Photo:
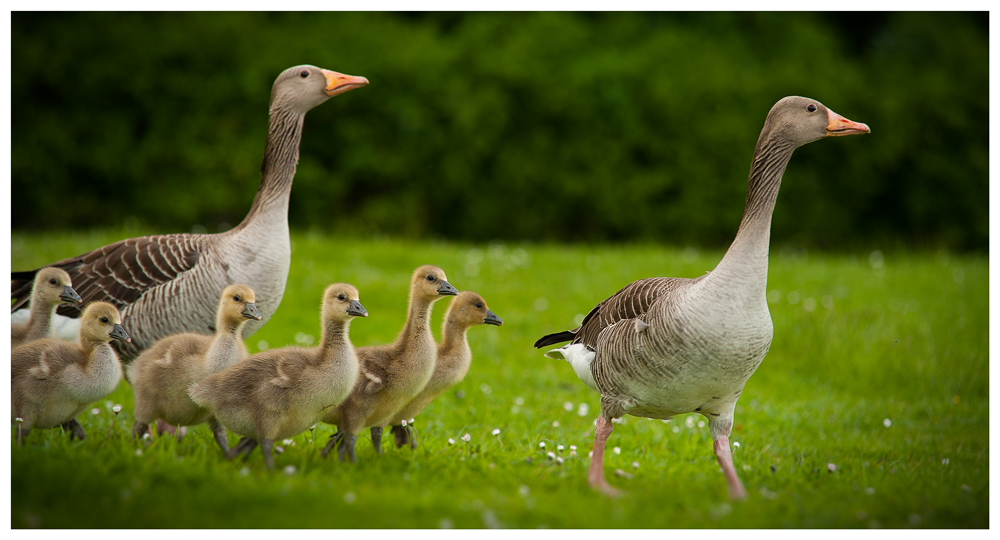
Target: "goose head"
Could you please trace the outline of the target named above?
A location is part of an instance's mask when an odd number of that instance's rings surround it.
[[[367,317],[368,313],[359,300],[359,292],[354,286],[344,283],[336,283],[328,286],[324,293],[322,311],[324,320],[348,321],[356,316]]]
[[[58,268],[50,267],[41,269],[36,276],[34,284],[34,293],[40,301],[47,305],[54,306],[64,303],[78,303],[82,301],[81,298],[72,287],[71,278],[66,272]]]
[[[369,84],[368,78],[348,75],[324,69],[310,65],[302,65],[289,68],[280,74],[273,84],[270,103],[271,109],[280,108],[290,108],[302,114],[324,102],[331,97]]]
[[[255,320],[260,321],[262,317],[256,305],[255,294],[252,288],[246,285],[240,284],[234,284],[225,288],[220,297],[219,310],[220,318],[226,321],[230,321],[238,323],[247,320]]]
[[[776,140],[794,148],[827,137],[870,133],[870,129],[866,124],[849,120],[829,109],[817,100],[798,96],[789,96],[780,100],[770,109],[759,140]]]
[[[411,280],[411,294],[414,299],[418,298],[432,302],[438,299],[442,296],[451,295],[456,295],[460,292],[448,282],[445,273],[441,268],[431,265],[425,265],[416,269],[413,274]]]
[[[111,304],[98,301],[88,305],[81,316],[80,336],[81,342],[85,340],[104,342],[108,342],[113,339],[121,341],[130,342],[130,337],[121,325],[121,317],[119,311]]]
[[[501,326],[503,323],[502,319],[490,310],[481,295],[471,291],[463,291],[458,294],[449,307],[446,318],[448,322],[466,328],[482,324]]]

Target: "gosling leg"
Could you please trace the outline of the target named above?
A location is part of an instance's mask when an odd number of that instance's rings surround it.
[[[81,440],[81,441],[85,439],[85,431],[76,419],[74,418],[60,425],[64,431],[68,431],[70,435],[70,439],[72,442],[75,437]]]
[[[383,432],[383,427],[371,427],[370,431],[372,443],[378,455],[382,455],[381,441]]]
[[[269,470],[273,470],[274,466],[272,452],[273,440],[271,439],[262,438],[260,441],[260,446],[264,461],[265,465]]]
[[[345,455],[349,458],[351,463],[356,463],[356,452],[355,448],[356,446],[357,434],[345,433],[342,441],[338,448],[338,458],[342,463],[345,459]]]
[[[228,440],[226,436],[226,432],[224,428],[215,417],[209,418],[208,424],[210,429],[213,433],[215,440],[220,448],[222,449],[224,455],[228,453],[229,449],[228,444]]]
[[[149,425],[147,423],[137,420],[133,426],[133,440],[137,438],[141,438],[149,429]]]
[[[340,431],[338,426],[338,431],[333,434],[328,442],[321,451],[321,457],[326,458],[329,453],[333,450],[342,439],[344,434]]]

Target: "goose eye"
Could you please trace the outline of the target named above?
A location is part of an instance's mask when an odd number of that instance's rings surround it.
[[[234,295],[233,298],[234,301],[237,302],[241,302],[241,297],[238,295]]]
[[[300,73],[300,77],[305,78],[307,78],[310,74],[311,73],[307,70],[302,70]]]
[[[346,296],[344,294],[341,294],[337,296],[340,301],[344,301],[346,300]]]
[[[50,285],[56,285],[57,283],[56,279],[52,278],[49,281]]]
[[[436,277],[433,275],[428,275],[427,278],[428,281],[432,282],[436,280]]]
[[[105,324],[109,323],[109,321],[108,317],[101,317],[100,320],[101,323]]]
[[[817,108],[815,104],[809,104],[807,107],[807,111],[810,112],[814,112],[818,109]]]
[[[474,305],[478,308],[481,309],[483,306],[484,305],[480,302],[478,302]]]

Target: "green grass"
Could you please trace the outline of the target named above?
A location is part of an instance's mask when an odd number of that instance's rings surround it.
[[[282,306],[268,325],[247,341],[252,353],[265,340],[271,348],[317,338],[319,298],[326,283],[343,280],[355,284],[371,317],[353,323],[350,336],[357,346],[391,341],[403,323],[408,275],[418,264],[439,264],[456,287],[480,292],[505,325],[470,330],[474,364],[465,380],[428,407],[416,420],[421,442],[417,451],[389,449],[379,458],[363,438],[354,467],[317,456],[333,428],[325,425],[298,436],[276,459],[276,471],[265,471],[258,451],[248,463],[223,461],[205,426],[195,427],[183,441],[157,437],[148,445],[130,441],[132,394],[126,383],[80,418],[89,437],[72,443],[57,430],[33,431],[27,448],[11,447],[11,527],[284,527],[365,528],[370,527],[733,528],[737,527],[954,528],[989,527],[988,378],[988,262],[987,257],[904,253],[832,255],[774,250],[770,260],[769,297],[775,332],[770,354],[747,385],[737,408],[734,460],[751,497],[743,503],[730,503],[702,416],[684,415],[667,422],[627,417],[610,438],[606,470],[622,469],[633,476],[608,478],[628,495],[611,501],[587,489],[585,475],[599,400],[563,362],[545,358],[530,345],[543,334],[568,328],[597,302],[632,280],[653,275],[694,277],[714,267],[723,254],[656,246],[479,245],[375,239],[344,239],[294,233],[292,268]],[[17,269],[33,267],[125,237],[123,231],[12,236],[12,266]],[[544,455],[564,444],[562,466]],[[445,299],[434,308],[435,334],[447,303]],[[113,402],[125,407],[116,419],[109,409]],[[577,414],[584,402],[590,413]]]

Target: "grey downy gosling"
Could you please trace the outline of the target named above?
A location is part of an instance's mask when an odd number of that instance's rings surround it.
[[[382,426],[388,425],[394,415],[420,392],[432,376],[437,349],[430,327],[430,317],[433,303],[444,296],[458,294],[458,290],[449,283],[443,269],[432,265],[425,265],[416,269],[411,276],[407,319],[402,330],[392,344],[357,348],[360,371],[358,379],[347,399],[335,407],[330,407],[322,418],[323,422],[336,425],[338,430],[320,453],[325,458],[334,448],[338,448],[338,457],[342,462],[347,455],[352,463],[356,461],[355,447],[358,433],[368,426],[372,428],[372,440],[377,452],[381,453]]]
[[[60,304],[81,302],[81,298],[72,287],[71,277],[62,269],[51,267],[47,267],[38,271],[33,282],[30,299],[30,315],[26,323],[11,323],[11,348],[39,339],[52,337],[52,319],[56,309]]]
[[[75,417],[92,403],[105,397],[115,389],[122,375],[121,365],[115,352],[109,344],[111,340],[129,341],[129,336],[121,325],[121,317],[116,307],[104,302],[93,302],[86,307],[82,316],[77,343],[56,338],[44,338],[19,346],[12,351],[11,364],[11,377],[12,421],[17,425],[17,441],[22,444],[32,428],[43,429],[61,427],[70,433],[70,438],[85,439],[85,431]]]
[[[324,293],[321,310],[321,341],[317,347],[286,347],[260,352],[220,372],[210,375],[190,388],[190,397],[201,406],[213,410],[218,421],[227,429],[243,437],[228,453],[227,460],[243,454],[245,460],[259,443],[266,467],[273,468],[272,448],[274,440],[291,437],[306,430],[318,421],[325,406],[339,403],[347,396],[358,377],[358,361],[348,335],[350,323],[355,316],[367,317],[368,313],[360,303],[357,289],[349,284],[338,283],[328,286]]]
[[[224,454],[229,450],[225,431],[209,410],[194,403],[187,393],[191,385],[246,358],[248,353],[242,337],[242,329],[248,320],[261,320],[261,315],[257,309],[254,291],[248,285],[236,284],[224,288],[218,303],[215,337],[191,333],[182,333],[164,338],[143,352],[126,369],[126,378],[132,383],[135,400],[133,436],[140,437],[148,431],[150,422],[160,419],[174,426],[192,426],[207,422]]]
[[[399,411],[393,418],[391,431],[394,435],[397,449],[408,443],[414,450],[418,443],[415,432],[410,421],[438,396],[464,379],[471,365],[472,352],[467,339],[467,332],[471,327],[484,324],[499,326],[503,324],[502,319],[490,310],[481,295],[471,291],[462,291],[451,302],[445,315],[442,327],[442,340],[437,346],[437,353],[432,376],[421,392]]]
[[[745,211],[733,244],[712,272],[695,278],[648,278],[631,283],[593,308],[578,328],[545,336],[535,343],[536,348],[570,340],[569,344],[545,354],[568,361],[579,378],[602,396],[588,478],[590,486],[611,495],[619,493],[603,477],[603,456],[606,442],[613,430],[612,420],[626,414],[666,420],[678,414],[699,413],[707,419],[717,460],[726,478],[731,499],[743,499],[747,495],[733,464],[729,442],[736,403],[745,385],[765,357],[774,334],[766,299],[770,222],[784,171],[795,148],[825,137],[870,133],[867,125],[847,120],[813,99],[793,96],[779,100],[767,115],[752,158]]]

